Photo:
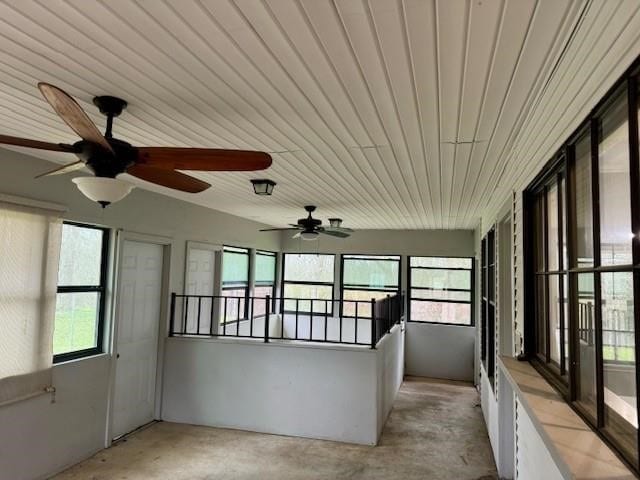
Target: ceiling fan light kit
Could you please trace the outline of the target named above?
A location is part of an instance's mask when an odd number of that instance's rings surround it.
[[[110,204],[121,200],[130,193],[134,186],[128,182],[116,178],[102,177],[78,177],[71,179],[82,193],[88,198],[98,203],[104,208]]]
[[[300,233],[300,237],[304,240],[308,241],[312,241],[318,239],[319,235],[319,233],[314,231],[304,231]]]
[[[277,183],[269,179],[252,179],[251,182],[253,186],[254,192],[255,194],[268,196],[272,195],[273,189],[276,184]]]
[[[104,136],[77,102],[63,90],[51,84],[40,82],[37,87],[58,116],[82,139],[72,145],[45,142],[4,135],[0,135],[0,144],[71,153],[75,154],[80,160],[59,167],[36,177],[67,173],[86,166],[94,173],[95,177],[84,177],[73,179],[81,192],[104,207],[125,197],[134,186],[115,177],[125,173],[158,185],[188,193],[199,193],[210,187],[208,183],[177,170],[218,171],[255,171],[267,169],[272,163],[271,156],[265,152],[199,148],[161,147],[136,147],[124,141],[114,138],[112,134],[113,119],[119,116],[127,106],[127,101],[111,96],[97,96],[92,101],[107,118]],[[262,180],[268,182],[261,194],[270,195],[276,182]]]

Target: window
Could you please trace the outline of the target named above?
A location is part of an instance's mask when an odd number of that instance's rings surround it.
[[[414,321],[469,326],[473,325],[472,302],[473,276],[473,260],[469,258],[435,257],[409,257],[409,286],[410,296],[409,321]]]
[[[400,256],[352,255],[342,255],[342,262],[342,317],[371,318],[371,299],[381,299],[389,295],[394,295],[400,293]]]
[[[57,286],[58,264],[62,226],[60,212],[30,205],[30,200],[0,195],[0,323],[3,331],[0,337],[0,405],[42,392],[43,386],[52,385],[52,336],[55,313],[55,299]]]
[[[526,351],[534,366],[554,384],[593,427],[638,470],[638,433],[636,351],[636,325],[640,318],[636,307],[640,299],[640,243],[637,236],[640,226],[639,189],[640,177],[638,127],[637,79],[630,76],[607,96],[528,188],[525,197],[525,204],[529,244],[525,246],[526,274]]]
[[[334,254],[303,254],[285,253],[283,260],[283,312],[296,312],[296,307],[299,312],[333,315],[334,263]],[[312,302],[308,299],[317,300]]]
[[[272,252],[257,250],[255,258],[255,276],[254,297],[266,298],[268,296],[273,300],[275,296],[276,257],[276,253]],[[260,316],[265,314],[265,305],[263,301],[255,300],[253,307],[253,316]],[[273,314],[275,302],[271,301],[271,311]]]
[[[108,229],[66,222],[63,225],[59,265],[53,343],[54,362],[91,355],[103,352],[104,316],[108,253]]]
[[[495,295],[496,289],[496,254],[495,227],[493,227],[482,240],[481,245],[481,309],[481,337],[482,341],[481,348],[481,361],[492,388],[494,388],[496,344],[495,343],[495,337],[496,299]]]
[[[221,303],[222,314],[220,316],[220,322],[224,323],[248,318],[249,276],[249,250],[245,248],[241,248],[224,246],[223,250],[222,267],[222,296],[230,297]]]

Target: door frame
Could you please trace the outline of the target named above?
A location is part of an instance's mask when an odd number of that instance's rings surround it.
[[[160,298],[161,303],[158,327],[158,338],[156,368],[156,379],[154,405],[154,419],[160,419],[164,360],[164,341],[168,331],[169,293],[172,287],[171,282],[171,251],[174,241],[168,237],[146,234],[118,229],[120,230],[115,230],[115,256],[113,281],[111,286],[110,319],[108,329],[109,346],[108,350],[110,358],[109,363],[108,402],[105,435],[105,448],[110,447],[113,441],[113,406],[114,402],[117,361],[116,360],[118,325],[119,321],[118,312],[119,290],[122,271],[121,267],[124,242],[130,241],[160,245],[163,249],[162,280]]]

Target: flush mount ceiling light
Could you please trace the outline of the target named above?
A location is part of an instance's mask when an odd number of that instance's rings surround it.
[[[271,195],[276,184],[277,183],[269,179],[252,179],[251,182],[253,186],[255,194],[260,195]]]
[[[129,194],[134,187],[132,184],[115,178],[103,177],[77,177],[72,180],[77,186],[80,191],[88,198],[100,204],[103,208],[110,204],[121,200]]]
[[[342,220],[341,218],[329,218],[328,220],[330,224],[330,227],[334,228],[338,228],[341,226]]]

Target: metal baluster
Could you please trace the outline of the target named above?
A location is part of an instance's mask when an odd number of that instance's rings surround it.
[[[265,325],[264,338],[264,342],[267,343],[269,342],[269,330],[270,312],[268,308],[266,309],[265,318]],[[270,296],[266,295],[266,302],[267,308],[270,300]]]
[[[189,301],[189,297],[187,296],[183,297],[186,299],[186,303],[184,315],[183,331],[183,335],[187,333],[188,312]]]
[[[299,313],[299,299],[296,298],[295,320],[295,340],[298,340],[298,333]],[[284,311],[282,314],[284,319]]]
[[[175,324],[174,326],[175,318],[175,309],[176,295],[174,291],[171,295],[170,318],[169,335],[171,338],[174,334],[174,332]]]
[[[250,329],[249,336],[253,338],[253,327],[254,313],[255,297],[251,297],[250,308],[251,306],[250,315]]]
[[[311,299],[310,302],[310,327],[309,340],[313,340],[313,335],[312,337],[313,329],[313,299]]]
[[[237,303],[237,311],[236,332],[236,336],[240,336],[240,298],[238,297],[236,297]]]
[[[214,315],[215,296],[211,296],[210,299],[211,303],[210,312],[210,330],[209,332],[210,336],[213,336]]]
[[[199,335],[200,333],[200,325],[201,309],[201,305],[202,297],[199,296],[198,299],[198,306],[197,315],[198,313],[197,320],[197,330],[196,334]]]
[[[342,343],[343,329],[343,324],[344,304],[344,299],[342,302],[342,306],[341,310],[342,314],[339,317],[339,342]]]
[[[224,299],[224,304],[223,323],[223,336],[226,336],[227,318],[227,305],[228,297],[223,297]]]
[[[372,297],[371,302],[371,349],[375,349],[376,347],[377,342],[376,335],[376,318],[375,307],[376,301]]]

